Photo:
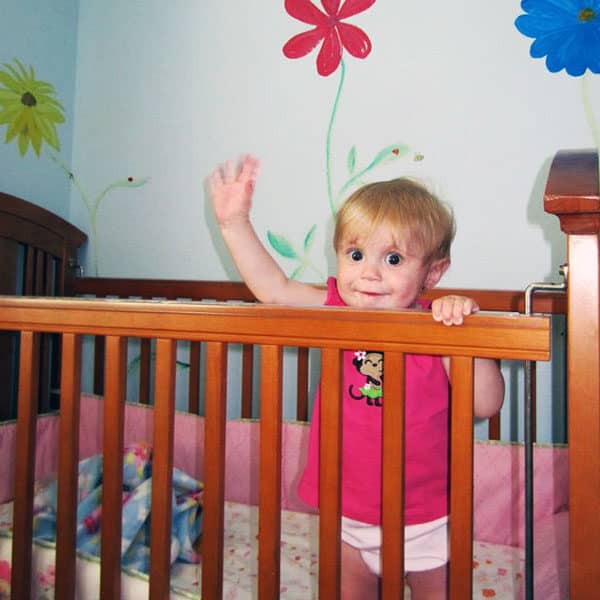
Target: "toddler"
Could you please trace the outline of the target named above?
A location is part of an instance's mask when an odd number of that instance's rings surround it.
[[[207,184],[216,220],[239,273],[258,300],[267,304],[347,306],[369,309],[431,309],[432,318],[447,325],[461,325],[465,316],[480,310],[472,298],[450,295],[435,300],[430,306],[418,298],[422,291],[435,286],[448,268],[455,227],[452,212],[422,186],[406,177],[364,185],[348,198],[337,213],[333,243],[336,255],[337,273],[328,279],[326,289],[288,278],[257,237],[248,217],[259,165],[257,158],[246,155],[237,163],[229,161],[216,168],[208,177]],[[448,551],[449,358],[436,356],[405,354],[405,426],[406,430],[405,503],[405,573],[413,600],[445,599],[446,595]],[[383,354],[367,347],[344,352],[342,482],[342,599],[377,599],[379,591],[381,531],[381,455]],[[474,414],[483,419],[498,413],[503,401],[504,382],[497,360],[475,359]],[[320,392],[316,392],[306,465],[298,490],[308,504],[318,505],[318,456]]]

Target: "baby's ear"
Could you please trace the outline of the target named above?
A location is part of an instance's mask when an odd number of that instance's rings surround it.
[[[441,259],[435,260],[429,265],[429,269],[425,278],[424,285],[425,288],[428,289],[435,287],[449,267],[450,265],[450,258],[443,258]]]

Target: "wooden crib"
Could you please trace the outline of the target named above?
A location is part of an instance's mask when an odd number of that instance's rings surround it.
[[[148,340],[156,339],[154,379],[154,481],[152,493],[153,523],[151,532],[150,599],[169,597],[169,559],[173,439],[176,340],[188,340],[197,359],[200,341],[206,343],[206,397],[205,482],[202,587],[203,598],[222,597],[225,405],[228,343],[242,344],[249,360],[253,346],[259,346],[261,358],[260,398],[259,597],[267,599],[278,597],[281,486],[282,348],[299,347],[299,416],[306,416],[306,348],[321,348],[322,429],[328,432],[321,442],[319,598],[339,598],[340,576],[340,358],[343,348],[372,347],[385,351],[386,377],[384,390],[402,389],[404,352],[451,355],[452,383],[451,482],[451,540],[450,599],[463,600],[472,596],[473,467],[472,380],[474,356],[526,360],[548,360],[550,353],[549,317],[516,315],[522,308],[522,293],[505,291],[468,290],[485,309],[512,313],[470,316],[461,328],[448,328],[433,322],[428,314],[315,308],[296,309],[270,306],[69,298],[0,297],[0,331],[20,331],[16,478],[11,598],[29,598],[36,415],[56,366],[51,364],[60,347],[60,437],[58,487],[56,590],[57,598],[73,598],[75,581],[75,524],[82,338],[92,334],[105,345],[97,363],[97,388],[104,396],[104,442],[105,484],[102,521],[115,525],[102,531],[101,598],[120,598],[121,489],[127,337],[141,338],[142,359],[141,398],[148,397]],[[535,297],[534,312],[568,312],[568,373],[570,480],[570,599],[583,600],[600,587],[600,573],[596,557],[600,555],[600,374],[598,233],[600,229],[600,205],[596,155],[590,152],[562,152],[554,160],[545,194],[545,209],[559,217],[568,244],[568,290],[566,306],[561,294],[541,294]],[[14,265],[25,264],[24,287],[28,294],[84,294],[173,298],[253,299],[242,284],[78,279],[72,277],[77,247],[85,238],[64,221],[54,223],[44,238],[35,227],[45,213],[4,195],[0,199],[0,235],[8,248],[19,242],[30,248]],[[403,495],[403,401],[384,403],[383,575],[382,598],[403,598],[403,510],[397,499]],[[8,368],[16,350],[13,342],[4,346],[0,368]],[[198,386],[190,385],[191,407],[197,409]],[[14,287],[4,287],[2,293],[15,294]],[[44,240],[52,238],[52,249]]]

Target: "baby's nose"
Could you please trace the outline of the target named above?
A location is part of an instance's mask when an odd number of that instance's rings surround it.
[[[363,263],[362,274],[361,272],[362,277],[372,279],[376,279],[380,277],[380,271],[379,267],[375,261],[364,260]]]

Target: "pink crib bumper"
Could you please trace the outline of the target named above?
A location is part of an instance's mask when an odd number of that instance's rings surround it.
[[[522,445],[493,442],[479,442],[475,444],[474,515],[475,539],[482,542],[522,547],[524,523],[524,458]],[[536,446],[534,454],[536,597],[551,598],[566,585],[568,564],[568,451],[566,447]],[[247,420],[233,420],[227,422],[225,495],[227,500],[245,504],[258,504],[259,422]],[[293,511],[314,512],[312,508],[302,502],[296,492],[298,479],[302,470],[309,430],[301,423],[285,423],[283,427],[282,456],[282,508]],[[203,469],[204,419],[199,417],[178,412],[175,419],[174,466],[202,481]],[[56,476],[59,421],[55,414],[38,418],[36,445],[36,480]],[[80,460],[102,451],[102,400],[85,394],[82,398],[80,425]],[[3,457],[0,468],[0,502],[6,502],[13,497],[16,427],[14,423],[0,425],[0,451]],[[147,406],[127,405],[125,444],[142,441],[152,442],[153,410]]]

